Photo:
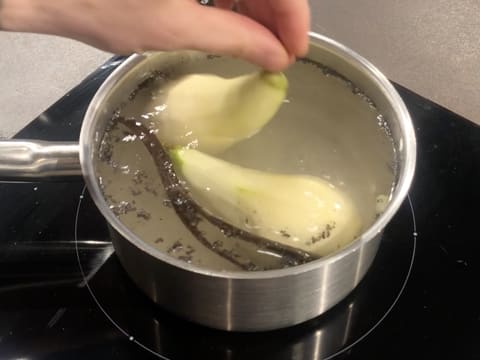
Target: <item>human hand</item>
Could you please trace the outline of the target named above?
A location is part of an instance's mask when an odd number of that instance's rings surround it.
[[[217,7],[227,9],[231,9],[234,5],[239,13],[254,20],[268,29],[280,42],[286,51],[289,58],[289,62],[293,62],[297,56],[304,56],[308,49],[308,38],[307,33],[310,26],[310,13],[307,0],[216,0]],[[278,65],[284,63],[284,58],[280,57],[276,59]],[[253,28],[244,29],[253,34],[256,30]],[[255,42],[248,44],[255,47]]]
[[[239,13],[231,11],[234,0],[217,0],[216,7],[205,7],[192,0],[3,0],[3,6],[0,12],[0,18],[3,28],[7,30],[45,33],[73,38],[111,52],[124,54],[148,50],[168,50],[191,49],[240,57],[273,71],[284,69],[297,57],[305,54],[308,46],[309,10],[307,0],[239,0],[235,2]]]

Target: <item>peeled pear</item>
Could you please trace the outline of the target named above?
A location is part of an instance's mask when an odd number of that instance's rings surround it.
[[[176,148],[169,151],[176,171],[185,181],[193,199],[206,210],[230,224],[260,236],[321,256],[325,256],[348,244],[359,235],[362,229],[362,221],[358,210],[350,198],[331,184],[319,178],[309,176],[276,174],[245,168],[214,157],[193,149]]]
[[[165,109],[158,127],[157,135],[164,146],[168,147],[179,146],[189,146],[208,153],[219,153],[236,143],[252,136],[271,120],[286,97],[288,82],[284,74],[262,71],[229,79],[209,74],[197,74],[184,76],[169,87],[166,92]]]

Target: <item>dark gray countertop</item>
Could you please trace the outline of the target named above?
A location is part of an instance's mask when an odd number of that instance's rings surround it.
[[[312,10],[312,30],[329,36],[345,44],[371,61],[391,79],[480,124],[480,2],[476,0],[311,0]],[[22,127],[92,71],[110,55],[74,41],[45,36],[5,33],[0,33],[0,136],[8,137]]]

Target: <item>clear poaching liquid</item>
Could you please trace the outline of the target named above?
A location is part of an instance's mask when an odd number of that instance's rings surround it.
[[[298,62],[285,72],[289,82],[288,97],[274,118],[258,134],[234,146],[218,156],[231,162],[247,167],[275,173],[312,175],[326,180],[349,195],[360,211],[364,230],[372,224],[391,192],[395,181],[395,150],[382,117],[367,98],[353,89],[351,84],[316,64],[308,62]],[[171,202],[184,200],[168,197],[151,154],[147,151],[141,135],[136,135],[117,119],[128,119],[146,128],[144,136],[154,136],[166,108],[163,102],[166,83],[182,75],[192,73],[211,73],[227,77],[237,76],[257,69],[240,61],[225,58],[205,56],[181,63],[177,66],[161,72],[138,88],[112,118],[104,136],[99,158],[96,164],[97,175],[106,200],[117,217],[142,240],[164,252],[183,261],[214,270],[262,270],[296,265],[296,261],[282,258],[279,254],[240,239],[234,232],[211,225],[201,217],[195,219],[194,232],[176,212],[177,204]],[[199,236],[209,243],[199,241]]]

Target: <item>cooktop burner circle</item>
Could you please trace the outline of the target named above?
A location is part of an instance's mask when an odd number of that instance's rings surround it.
[[[276,331],[257,333],[230,333],[211,329],[185,321],[161,309],[151,301],[133,284],[114,255],[113,245],[98,251],[96,262],[98,266],[92,267],[92,256],[84,256],[82,249],[78,246],[82,231],[91,219],[93,211],[101,216],[84,187],[78,204],[75,221],[75,248],[79,267],[83,277],[83,284],[98,308],[119,332],[125,336],[125,340],[134,343],[144,351],[161,359],[173,360],[177,358],[192,357],[213,359],[262,357],[280,359],[301,358],[332,359],[346,353],[371,335],[396,306],[408,282],[414,263],[416,249],[417,233],[413,203],[409,196],[385,231],[378,253],[369,271],[354,291],[332,309],[317,318],[293,327]]]

